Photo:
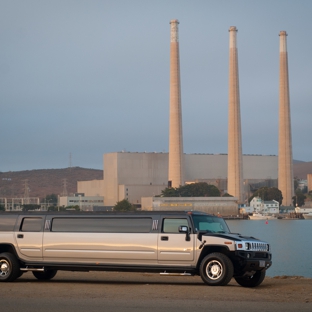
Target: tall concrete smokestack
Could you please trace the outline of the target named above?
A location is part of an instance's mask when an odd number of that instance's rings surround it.
[[[279,141],[278,164],[278,187],[283,196],[283,205],[288,206],[292,206],[292,197],[294,194],[293,171],[292,145],[291,130],[290,104],[289,95],[288,61],[287,46],[287,41],[286,39],[287,35],[286,31],[280,31],[280,63],[279,98]]]
[[[238,65],[238,57],[236,39],[237,30],[235,26],[231,26],[229,30],[230,35],[229,54],[229,97],[228,144],[228,193],[238,198],[239,203],[244,203],[243,192],[243,177],[242,150],[241,127],[240,104],[239,88]]]
[[[168,176],[169,186],[178,187],[184,184],[183,171],[184,162],[183,159],[183,147],[182,124],[181,98],[180,81],[179,49],[178,30],[178,20],[170,20],[171,30],[170,57],[170,112],[169,135],[169,157]]]

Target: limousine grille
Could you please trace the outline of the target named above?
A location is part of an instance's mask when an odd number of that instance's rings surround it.
[[[269,245],[267,243],[259,242],[249,242],[251,243],[246,243],[246,250],[257,251],[269,251]]]

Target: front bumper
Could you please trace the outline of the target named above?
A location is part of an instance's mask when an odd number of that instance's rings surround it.
[[[236,250],[235,255],[238,259],[240,264],[241,270],[245,272],[248,271],[254,271],[265,270],[269,268],[272,264],[272,254],[269,252],[263,252],[237,251]]]

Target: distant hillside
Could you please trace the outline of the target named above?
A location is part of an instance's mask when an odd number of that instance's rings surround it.
[[[41,199],[51,194],[62,195],[64,188],[64,179],[66,179],[67,189],[68,195],[77,192],[77,181],[95,180],[99,180],[103,179],[103,170],[88,169],[77,167],[71,167],[73,168],[57,169],[48,169],[32,170],[12,172],[0,172],[0,197],[24,197],[26,179],[29,190],[29,197],[38,197]]]
[[[312,174],[312,162],[302,162],[298,163],[294,163],[293,165],[294,177],[297,177],[301,179],[307,179],[307,174]]]

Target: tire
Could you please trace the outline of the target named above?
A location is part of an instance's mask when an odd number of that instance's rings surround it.
[[[202,261],[199,269],[201,278],[207,285],[212,286],[223,286],[228,284],[233,277],[234,269],[233,265],[230,259],[225,255],[221,253],[216,252],[207,255]]]
[[[263,271],[256,271],[256,273],[255,274],[251,276],[241,277],[235,277],[235,281],[240,285],[244,287],[256,287],[260,285],[263,281],[265,277],[266,273],[266,270],[261,270]]]
[[[32,272],[35,277],[39,280],[49,280],[53,278],[57,273],[57,270],[55,270],[49,269],[51,270],[39,271],[34,271]]]
[[[21,271],[20,271],[18,275],[18,278],[22,276],[25,272]]]
[[[14,255],[10,253],[4,253],[0,254],[0,282],[12,282],[17,279],[20,275],[20,266],[18,261]]]

